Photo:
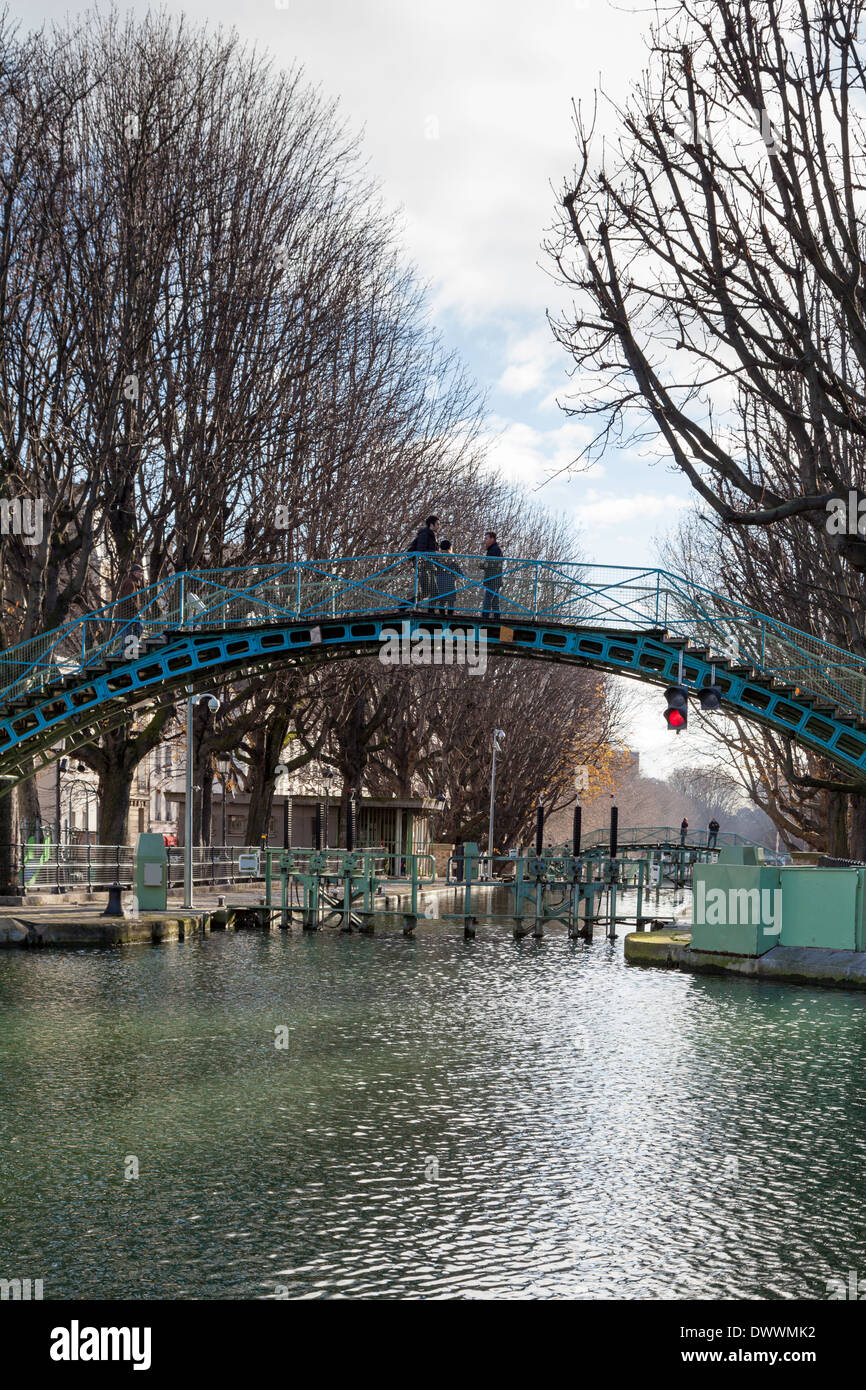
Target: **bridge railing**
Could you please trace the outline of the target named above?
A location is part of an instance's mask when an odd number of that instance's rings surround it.
[[[16,845],[17,879],[25,893],[50,890],[105,889],[115,883],[126,889],[133,888],[135,877],[135,848],[130,845],[81,844],[37,845]],[[241,882],[264,878],[264,860],[259,875],[251,875],[239,868],[239,856],[258,851],[258,847],[230,846],[193,846],[193,881],[199,885]],[[183,847],[169,847],[167,851],[167,880],[169,888],[182,887],[184,872]]]
[[[618,843],[624,846],[650,844],[680,844],[681,832],[679,826],[647,826],[645,827],[620,827],[617,835]],[[716,840],[717,845],[739,846],[754,845],[756,842],[747,839],[735,832],[719,830]],[[710,834],[708,830],[688,830],[686,834],[684,844],[693,847],[707,847]],[[582,843],[588,847],[609,843],[609,833],[607,829],[601,828],[583,835]]]
[[[866,712],[866,663],[857,656],[663,570],[594,565],[506,556],[499,561],[500,574],[484,573],[484,555],[397,554],[266,564],[177,574],[0,653],[0,697],[7,700],[117,657],[135,658],[141,640],[162,633],[199,632],[300,621],[315,625],[346,618],[438,609],[474,620],[486,610],[512,624],[541,621],[571,626],[629,630],[664,630],[710,652],[785,680],[854,714]]]

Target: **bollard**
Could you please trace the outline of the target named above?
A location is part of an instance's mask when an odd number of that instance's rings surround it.
[[[108,888],[108,902],[106,907],[101,916],[104,917],[120,917],[125,918],[126,914],[123,908],[121,895],[122,891],[119,883],[115,882]]]

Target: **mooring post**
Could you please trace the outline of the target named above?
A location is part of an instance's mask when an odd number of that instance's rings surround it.
[[[545,811],[543,802],[539,802],[536,813],[535,858],[533,865],[533,873],[535,877],[535,908],[533,932],[534,937],[539,938],[543,936],[542,918],[543,912],[542,904],[543,884],[542,878],[543,868],[542,860]],[[527,933],[516,924],[514,933],[515,937],[523,936]]]
[[[319,905],[320,867],[319,856],[312,855],[309,862],[310,880],[308,902],[308,910],[305,916],[304,926],[306,930],[317,931],[319,923]]]
[[[523,900],[525,891],[524,878],[524,857],[521,852],[515,861],[514,896],[515,935],[522,924]]]
[[[544,884],[543,879],[539,873],[536,881],[535,918],[533,932],[533,938],[540,939],[544,936],[543,927],[543,900]],[[536,873],[541,866],[541,860],[536,865]]]
[[[595,902],[596,880],[592,877],[585,886],[585,893],[587,900],[584,918],[584,928],[583,935],[585,940],[592,941],[595,921]]]
[[[571,917],[568,934],[571,939],[576,939],[581,935],[580,922],[580,905],[584,898],[583,886],[581,882],[582,874],[582,863],[580,857],[580,852],[582,828],[582,807],[576,803],[573,815],[572,844],[572,884]]]
[[[345,870],[344,881],[343,910],[343,918],[342,931],[347,932],[352,932],[352,893],[351,860],[350,854],[346,854],[344,865]]]
[[[618,807],[613,805],[610,811],[610,851],[609,872],[610,894],[609,906],[610,910],[608,924],[607,939],[612,940],[616,938],[616,913],[617,883],[619,868],[617,860],[618,846]]]
[[[636,917],[636,930],[642,930],[642,909],[643,895],[644,873],[644,860],[642,859],[638,862],[637,873],[637,894]]]

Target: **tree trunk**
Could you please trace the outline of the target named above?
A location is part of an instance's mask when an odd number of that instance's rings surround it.
[[[851,793],[849,797],[850,809],[850,830],[849,841],[851,857],[859,860],[866,861],[866,794],[860,793]]]
[[[31,775],[24,781],[19,784],[15,792],[18,802],[18,811],[22,829],[26,828],[27,835],[33,834],[41,823],[41,810],[38,793],[37,781],[35,775]]]
[[[253,741],[253,756],[251,762],[251,785],[246,837],[246,843],[251,846],[259,845],[269,828],[274,791],[274,769],[279,762],[290,721],[290,711],[273,716],[268,727],[257,729]]]
[[[0,796],[0,896],[13,896],[20,892],[20,885],[18,859],[18,847],[19,833],[16,792],[9,792]]]
[[[826,853],[833,858],[846,859],[850,857],[849,848],[847,819],[848,803],[848,796],[846,792],[828,791],[826,795],[827,843]]]
[[[105,747],[108,766],[99,775],[99,826],[98,843],[105,845],[128,844],[129,806],[135,767],[126,765],[122,752]]]

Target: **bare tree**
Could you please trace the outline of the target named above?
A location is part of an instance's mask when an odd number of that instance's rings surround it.
[[[555,330],[579,369],[582,401],[570,410],[601,422],[589,455],[624,437],[651,437],[687,478],[703,502],[727,527],[765,527],[793,517],[824,533],[829,500],[862,491],[866,408],[866,259],[862,203],[866,155],[863,97],[866,91],[861,0],[681,0],[649,32],[647,70],[615,120],[619,134],[600,151],[594,123],[577,114],[578,167],[562,198],[562,218],[548,246],[563,280],[575,293],[575,309],[560,318]],[[866,567],[863,535],[845,530],[827,539],[841,561],[859,572]],[[757,447],[744,422],[752,418],[762,447],[773,431],[785,449]]]

